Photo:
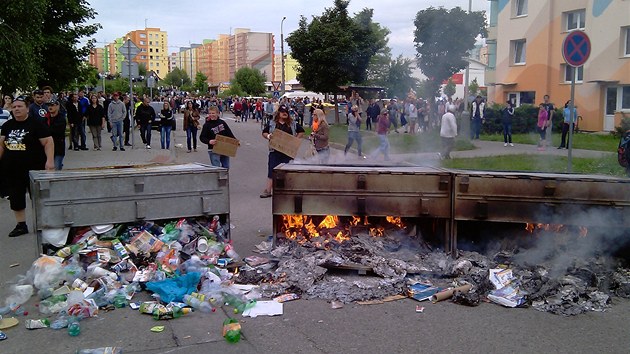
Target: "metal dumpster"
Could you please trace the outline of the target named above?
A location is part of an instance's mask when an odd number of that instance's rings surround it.
[[[57,171],[31,171],[30,176],[34,223],[37,234],[38,250],[41,250],[41,231],[45,229],[134,222],[140,220],[156,220],[188,217],[220,215],[225,223],[229,223],[229,197],[228,170],[198,163],[191,164],[138,167],[88,169]]]

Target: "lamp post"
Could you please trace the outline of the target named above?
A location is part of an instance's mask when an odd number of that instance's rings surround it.
[[[285,93],[285,66],[284,49],[283,28],[283,23],[286,19],[286,16],[282,18],[281,25],[281,91],[283,96]]]
[[[472,127],[471,121],[472,120],[468,119],[470,115],[469,110],[469,86],[470,64],[470,60],[469,62],[470,54],[466,59],[465,83],[464,84],[464,110],[462,113],[463,117],[461,119],[463,126],[464,134],[470,136],[472,135],[471,131]],[[468,10],[468,14],[470,14],[472,9],[472,0],[469,0]]]

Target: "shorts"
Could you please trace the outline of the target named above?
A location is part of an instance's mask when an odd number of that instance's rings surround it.
[[[268,166],[268,173],[267,177],[272,179],[273,173],[273,169],[282,163],[289,163],[292,159],[292,158],[280,152],[276,151],[270,151],[269,153]]]
[[[4,181],[7,186],[6,192],[9,197],[11,210],[16,211],[22,210],[26,209],[26,193],[28,190],[30,195],[30,182],[28,172],[24,174],[10,175],[5,176]]]

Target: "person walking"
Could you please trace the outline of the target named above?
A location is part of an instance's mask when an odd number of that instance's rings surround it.
[[[418,111],[416,104],[416,100],[414,99],[409,99],[405,110],[409,125],[409,132],[410,134],[415,135],[417,131]]]
[[[537,126],[540,135],[540,139],[538,143],[538,150],[543,152],[546,148],[547,143],[546,140],[546,133],[547,129],[550,124],[548,113],[545,105],[541,103],[539,107]]]
[[[455,105],[447,105],[447,112],[442,116],[441,121],[440,135],[442,144],[442,150],[441,159],[452,159],[450,154],[454,146],[455,138],[457,135],[457,126],[456,119],[454,114],[457,109]]]
[[[79,90],[78,95],[78,111],[81,118],[79,123],[77,125],[77,129],[79,136],[81,144],[79,148],[80,150],[85,151],[89,150],[86,145],[87,136],[86,135],[87,110],[90,105],[89,99],[85,97],[85,93],[83,90]]]
[[[102,144],[101,132],[106,126],[105,112],[103,106],[99,105],[98,98],[96,95],[90,95],[90,106],[88,106],[86,113],[87,120],[87,124],[89,128],[92,135],[93,141],[93,150],[101,150],[101,142]]]
[[[575,124],[577,117],[577,107],[574,106],[573,112],[573,116],[571,118],[571,111],[570,107],[571,103],[571,100],[569,100],[564,104],[563,115],[563,123],[562,130],[561,143],[558,149],[566,148],[567,150],[569,147],[567,137],[571,124],[571,120]]]
[[[155,119],[156,115],[155,111],[150,105],[150,97],[145,97],[142,103],[136,108],[135,119],[136,123],[140,128],[140,132],[141,138],[147,149],[151,149],[151,134],[152,124]]]
[[[377,122],[376,131],[380,142],[378,147],[370,156],[370,158],[376,158],[380,152],[382,153],[385,161],[390,161],[389,153],[389,149],[390,145],[388,140],[388,136],[391,124],[389,116],[389,112],[385,107],[381,111]]]
[[[303,127],[295,122],[289,114],[289,108],[284,104],[279,106],[274,117],[263,130],[261,136],[267,140],[271,141],[274,130],[280,130],[301,139],[304,135],[304,131]],[[273,173],[273,169],[281,163],[289,163],[293,158],[281,152],[275,150],[270,147],[269,149],[267,175],[266,187],[260,195],[260,198],[268,198],[272,196],[273,189],[272,179]]]
[[[198,110],[194,106],[192,101],[188,101],[185,108],[184,113],[184,118],[183,125],[186,130],[187,142],[187,152],[190,153],[193,147],[195,152],[197,151],[197,130],[198,132],[200,114]]]
[[[169,103],[165,101],[162,108],[161,112],[160,129],[160,135],[161,149],[170,149],[171,132],[173,128],[175,121],[171,107]]]
[[[127,110],[125,105],[120,99],[120,94],[117,92],[112,95],[113,99],[109,104],[107,109],[109,121],[111,126],[111,138],[113,145],[113,151],[117,151],[118,148],[122,151],[125,151],[123,140],[124,121],[127,116]],[[118,140],[118,147],[117,145],[116,140]]]
[[[471,124],[472,122],[471,131],[471,140],[478,139],[480,138],[480,133],[482,124],[484,120],[484,114],[485,104],[481,95],[477,95],[475,99],[472,103],[471,112]]]
[[[199,140],[203,143],[208,145],[208,152],[211,164],[214,166],[221,167],[229,169],[230,164],[230,160],[229,156],[221,155],[213,152],[213,148],[217,141],[216,139],[217,135],[220,135],[236,139],[236,138],[228,125],[223,119],[219,118],[220,112],[216,106],[210,106],[209,109],[208,115],[200,133]]]
[[[358,154],[359,158],[366,158],[362,153],[362,138],[359,129],[361,122],[361,118],[358,113],[359,107],[355,105],[351,107],[351,112],[348,117],[348,141],[345,147],[344,152],[345,156],[355,140],[357,142],[357,146]]]
[[[9,195],[10,207],[14,214],[17,226],[9,233],[8,237],[16,237],[29,233],[26,221],[26,193],[29,188],[29,170],[54,170],[54,143],[48,127],[36,117],[29,117],[25,96],[18,96],[12,103],[12,110],[13,118],[5,122],[0,129],[0,159],[4,167],[3,182],[7,184],[6,189]]]
[[[316,153],[317,151],[318,160],[320,164],[327,164],[329,160],[330,156],[329,139],[329,125],[326,119],[324,111],[320,109],[315,109],[313,112],[313,131],[311,134],[310,139],[312,140]]]
[[[78,98],[76,94],[70,93],[68,97],[68,103],[66,104],[67,118],[68,123],[70,126],[70,142],[69,147],[76,151],[80,151],[79,140],[80,133],[79,130],[79,125],[82,124],[82,119],[78,102]]]
[[[514,117],[514,113],[515,111],[514,106],[510,100],[507,100],[507,105],[502,111],[503,137],[504,135],[504,146],[508,147],[508,143],[512,148],[514,145],[512,139],[512,121]]]
[[[366,129],[368,130],[372,130],[372,123],[377,123],[379,115],[380,115],[381,111],[381,109],[375,101],[374,99],[370,99],[368,107],[366,110]]]

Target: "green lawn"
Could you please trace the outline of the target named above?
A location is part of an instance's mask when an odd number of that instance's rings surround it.
[[[497,171],[524,171],[535,172],[566,173],[568,161],[567,157],[563,157],[544,155],[507,155],[501,156],[445,160],[442,167],[450,168]],[[594,174],[609,175],[621,177],[626,176],[624,169],[618,164],[616,157],[611,159],[591,158],[572,158],[572,173],[583,174]]]
[[[619,139],[611,134],[589,133],[581,132],[573,136],[573,147],[577,149],[581,149],[601,151],[616,151],[619,143]],[[540,135],[533,133],[529,134],[513,134],[512,138],[514,143],[521,144],[537,144]],[[503,141],[503,134],[493,134],[491,135],[481,135],[481,140],[492,141]],[[560,132],[554,132],[552,135],[553,146],[558,147],[561,141],[561,136]]]

